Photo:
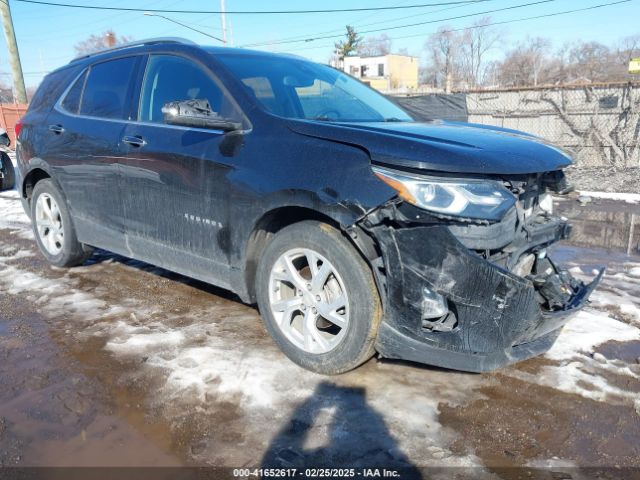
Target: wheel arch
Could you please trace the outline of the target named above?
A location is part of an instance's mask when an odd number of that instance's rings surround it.
[[[247,241],[244,256],[244,281],[247,295],[251,302],[255,301],[256,296],[255,287],[255,279],[258,263],[262,253],[271,238],[279,231],[287,226],[307,220],[317,220],[328,224],[342,231],[339,222],[330,216],[315,209],[303,206],[280,206],[267,211],[256,221]]]
[[[52,179],[51,174],[45,169],[40,166],[32,168],[24,177],[20,189],[21,197],[26,200],[29,201],[32,195],[33,190],[36,184],[40,181],[44,179]]]
[[[244,250],[243,277],[246,299],[252,303],[256,300],[255,279],[258,263],[262,253],[270,240],[277,232],[286,227],[307,220],[316,220],[327,224],[339,230],[369,266],[376,280],[380,294],[384,297],[385,293],[381,283],[379,283],[379,274],[372,262],[380,255],[376,242],[356,225],[358,218],[349,215],[336,217],[307,206],[280,206],[268,210],[256,221],[250,234]]]
[[[30,204],[33,190],[37,183],[45,179],[49,179],[55,186],[63,197],[66,202],[67,200],[66,193],[53,174],[48,164],[42,160],[38,159],[32,159],[30,163],[30,167],[20,179],[20,185],[15,184],[20,196],[24,209],[28,216],[30,216]]]

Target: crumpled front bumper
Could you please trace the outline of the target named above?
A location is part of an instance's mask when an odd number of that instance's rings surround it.
[[[386,276],[385,314],[378,333],[376,348],[382,357],[407,360],[448,368],[473,372],[488,371],[541,354],[552,346],[569,317],[583,307],[604,273],[604,268],[590,285],[579,284],[571,298],[561,309],[547,310],[542,307],[533,281],[516,275],[486,260],[463,245],[446,226],[436,224],[399,227],[379,224],[366,229],[376,239],[382,254]],[[424,328],[422,316],[423,291],[425,287],[444,296],[457,320],[457,326],[450,331],[431,331]]]

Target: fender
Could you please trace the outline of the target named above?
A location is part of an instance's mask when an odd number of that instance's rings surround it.
[[[72,206],[68,204],[66,195],[64,190],[53,174],[51,166],[40,157],[32,157],[28,162],[27,169],[22,173],[19,161],[18,164],[16,185],[20,185],[20,190],[19,190],[23,208],[28,217],[31,218],[30,209],[30,192],[28,192],[26,182],[32,172],[36,170],[40,170],[44,171],[55,185],[62,195],[72,215]]]

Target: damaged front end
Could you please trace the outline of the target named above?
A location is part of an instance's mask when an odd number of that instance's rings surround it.
[[[371,212],[356,225],[357,241],[375,268],[378,283],[384,298],[384,317],[379,330],[376,348],[382,357],[401,359],[472,372],[487,371],[543,353],[552,346],[569,317],[583,306],[603,275],[603,268],[591,283],[586,285],[555,265],[547,255],[548,246],[569,236],[571,227],[566,220],[553,215],[550,192],[565,193],[566,185],[561,171],[501,180],[516,198],[514,205],[496,221],[452,217],[424,210],[398,198]]]

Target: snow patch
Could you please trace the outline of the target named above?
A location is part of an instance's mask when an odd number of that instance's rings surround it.
[[[571,360],[578,354],[591,353],[596,346],[609,341],[618,341],[623,342],[635,340],[640,340],[640,329],[609,317],[602,313],[583,310],[570,320],[565,326],[560,336],[552,348],[547,352],[545,356],[554,360],[562,361]]]
[[[75,288],[75,282],[66,276],[58,278],[49,278],[8,265],[6,261],[15,257],[0,257],[0,267],[2,267],[2,275],[0,275],[0,292],[16,295],[35,293],[39,295],[34,301],[41,312],[51,316],[59,316],[63,318],[71,316],[86,323],[105,317],[120,313],[119,307],[112,307],[102,300]]]
[[[624,376],[634,380],[640,380],[640,374],[622,361],[607,359],[600,355],[593,356],[594,348],[608,341],[626,342],[640,340],[640,329],[636,327],[614,319],[602,313],[586,311],[580,312],[567,323],[554,346],[544,355],[548,358],[556,361],[560,364],[543,367],[541,372],[533,374],[515,369],[510,369],[509,374],[523,381],[553,388],[568,393],[577,394],[590,399],[603,402],[616,402],[634,405],[638,395],[632,390],[625,390],[611,383],[607,377],[611,375]]]
[[[183,327],[166,327],[159,323],[137,326],[120,321],[112,328],[106,348],[115,353],[126,356],[147,356],[146,366],[166,371],[166,376],[163,394],[175,400],[188,399],[204,402],[209,398],[233,401],[244,407],[268,407],[285,400],[299,399],[311,394],[319,377],[312,374],[304,374],[310,381],[297,381],[295,385],[287,384],[285,378],[300,377],[301,371],[272,349],[251,349],[251,355],[247,354],[248,346],[223,336],[206,334],[213,328],[211,324],[196,323]]]
[[[605,192],[583,191],[579,191],[579,195],[583,196],[595,198],[612,200],[621,201],[626,203],[635,204],[640,203],[640,194],[630,193],[617,193]]]
[[[14,246],[3,246],[0,251],[0,257],[4,261],[13,261],[32,257],[35,255],[31,251],[24,249],[19,249]]]
[[[18,192],[13,190],[0,193],[0,228],[20,228],[31,224],[28,217],[25,213]]]

